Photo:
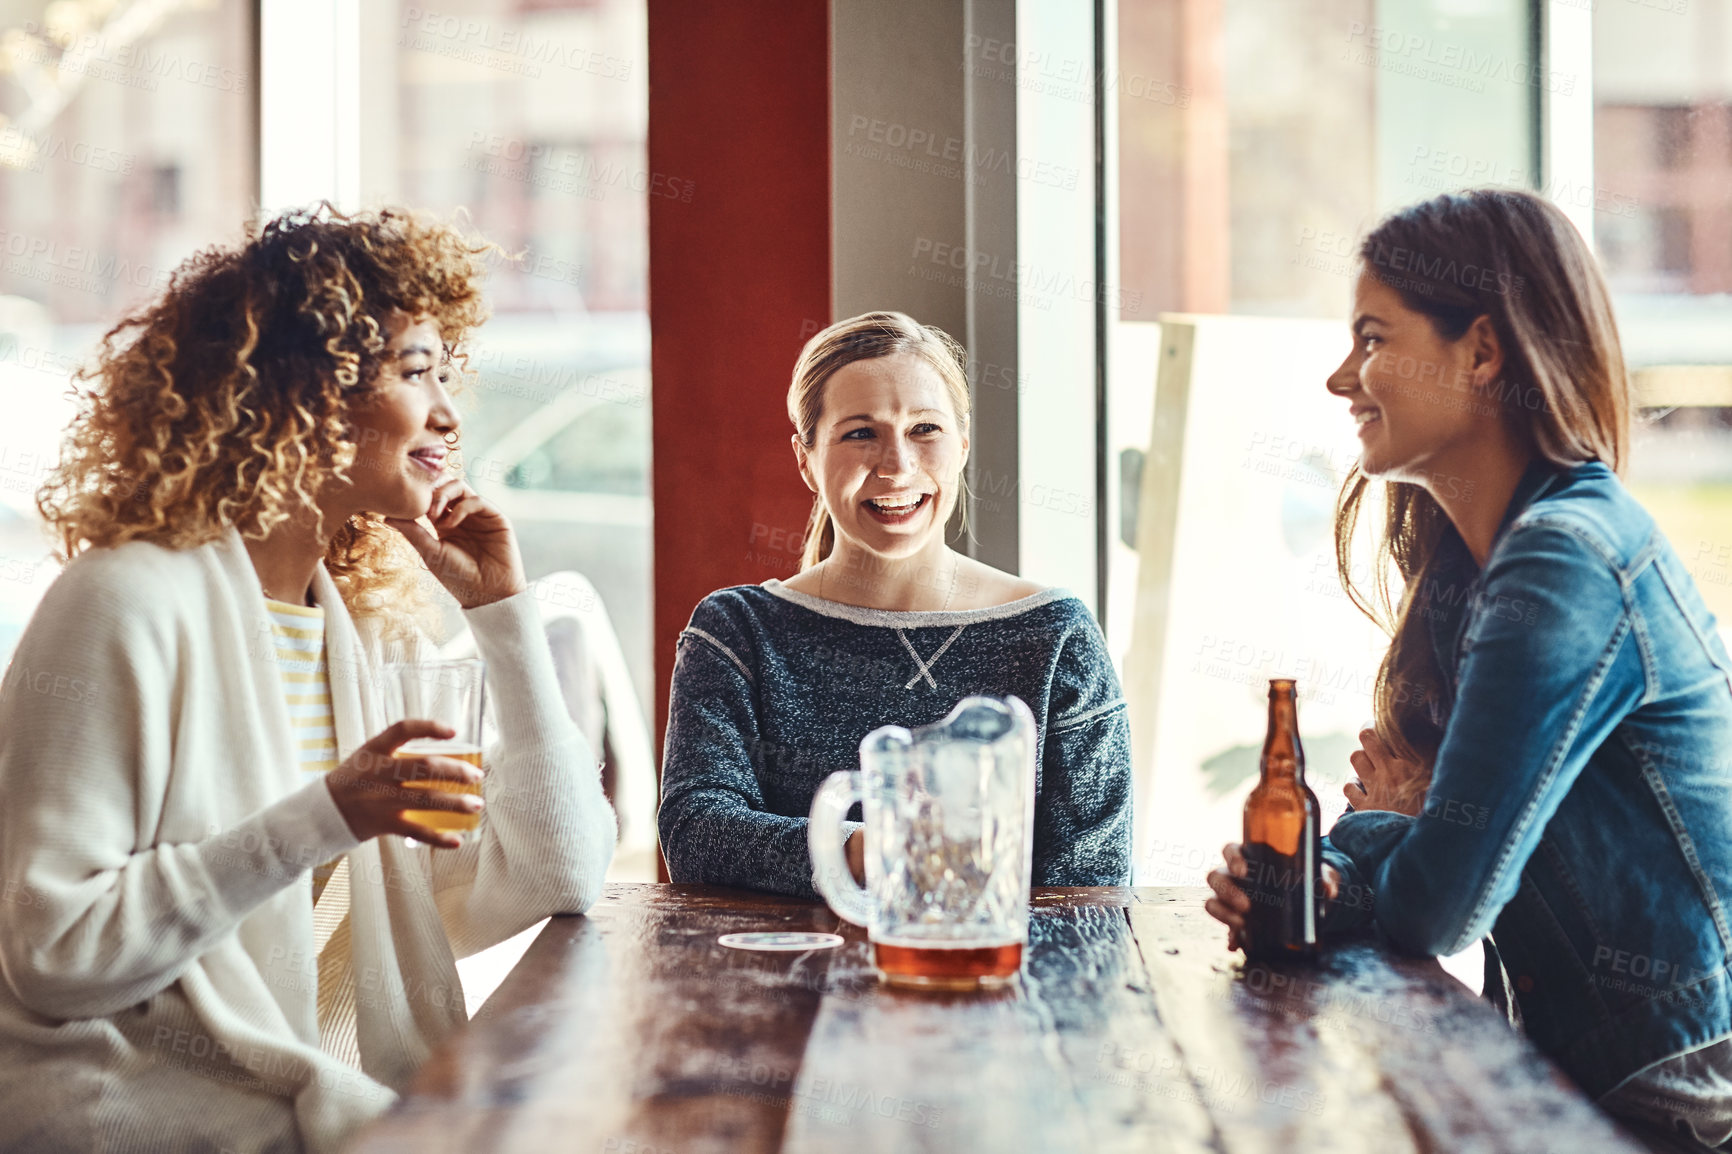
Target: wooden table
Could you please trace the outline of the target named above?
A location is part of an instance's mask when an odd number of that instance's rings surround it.
[[[1638,1150],[1496,1013],[1431,961],[1399,957],[1367,941],[1335,948],[1316,971],[1246,966],[1202,909],[1203,889],[1038,889],[1025,968],[1015,988],[981,995],[904,993],[876,983],[864,935],[815,902],[704,886],[614,885],[587,917],[554,918],[472,1023],[426,1063],[398,1108],[360,1135],[355,1148],[373,1154],[497,1151],[699,1154],[714,1151],[1332,1151],[1399,1152],[1543,1151],[1589,1154]],[[800,954],[743,953],[716,945],[721,933],[767,929],[837,931],[846,946]]]

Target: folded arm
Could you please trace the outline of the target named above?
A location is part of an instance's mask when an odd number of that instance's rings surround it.
[[[1447,956],[1484,937],[1519,885],[1520,875],[1548,823],[1590,757],[1644,693],[1641,658],[1617,573],[1589,542],[1566,527],[1542,523],[1517,529],[1493,556],[1462,663],[1456,698],[1422,811],[1417,818],[1379,810],[1344,815],[1330,831],[1325,856],[1344,871],[1344,882],[1375,892],[1375,918],[1397,945],[1417,953]],[[1346,915],[1331,925],[1359,920]]]

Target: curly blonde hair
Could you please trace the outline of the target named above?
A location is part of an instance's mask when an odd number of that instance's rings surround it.
[[[177,268],[160,298],[118,322],[103,338],[93,363],[73,378],[77,414],[63,438],[60,462],[36,495],[36,505],[56,537],[56,552],[64,562],[86,549],[143,540],[174,549],[197,548],[236,526],[247,538],[263,538],[278,524],[309,509],[325,529],[313,496],[330,480],[345,480],[356,451],[347,410],[373,393],[394,317],[428,317],[440,326],[447,372],[461,369],[463,339],[487,317],[481,289],[484,256],[495,247],[431,219],[394,209],[345,215],[326,204],[281,215],[249,233],[240,246],[202,250]],[[401,635],[432,618],[425,567],[405,541],[376,514],[360,514],[334,530],[324,561],[352,614],[380,617],[389,635]]]

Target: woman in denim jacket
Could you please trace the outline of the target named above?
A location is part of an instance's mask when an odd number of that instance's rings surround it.
[[[1528,1035],[1593,1097],[1660,1149],[1714,1148],[1732,1141],[1732,914],[1732,664],[1688,571],[1616,475],[1628,456],[1630,393],[1607,291],[1583,240],[1559,210],[1529,193],[1485,190],[1436,198],[1392,215],[1364,240],[1352,322],[1354,347],[1327,386],[1348,401],[1365,449],[1337,512],[1337,551],[1343,582],[1368,614],[1380,615],[1348,580],[1350,540],[1372,477],[1384,482],[1383,549],[1404,583],[1398,604],[1377,600],[1393,639],[1376,681],[1376,729],[1363,732],[1347,812],[1323,842],[1330,896],[1324,924],[1330,933],[1372,919],[1398,948],[1447,956],[1489,936],[1503,974],[1496,975]],[[1210,874],[1210,911],[1235,931],[1243,925],[1243,855],[1228,845],[1225,867]]]

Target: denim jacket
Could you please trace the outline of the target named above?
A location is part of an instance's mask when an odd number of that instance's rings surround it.
[[[1732,664],[1691,577],[1652,520],[1603,463],[1591,462],[1560,471],[1535,465],[1518,486],[1483,570],[1477,570],[1460,537],[1450,529],[1426,579],[1427,621],[1447,691],[1445,731],[1420,817],[1373,811],[1344,814],[1325,840],[1325,858],[1344,873],[1348,894],[1369,892],[1370,902],[1343,902],[1325,918],[1330,931],[1371,915],[1396,947],[1433,956],[1458,952],[1490,934],[1504,965],[1527,1033],[1591,1095],[1599,1098],[1645,1067],[1732,1033],[1732,926]]]

